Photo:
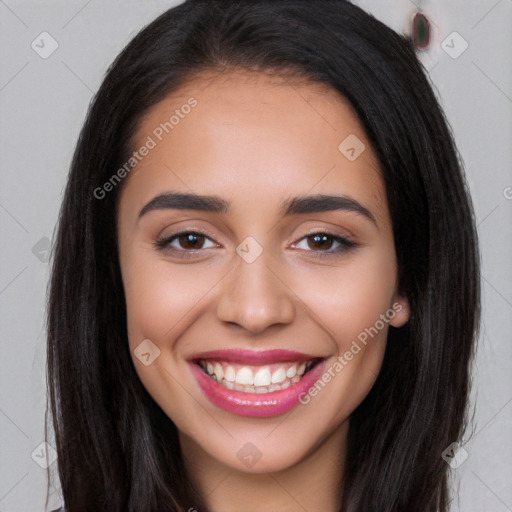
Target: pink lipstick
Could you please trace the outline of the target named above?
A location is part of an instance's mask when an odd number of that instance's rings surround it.
[[[322,374],[326,362],[325,357],[309,355],[293,351],[281,350],[256,351],[248,350],[220,350],[195,355],[190,361],[191,369],[201,389],[211,402],[229,412],[240,415],[254,417],[270,417],[285,413],[298,403],[298,398],[310,388]]]

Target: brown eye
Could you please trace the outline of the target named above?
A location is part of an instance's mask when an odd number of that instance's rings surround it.
[[[303,249],[315,256],[322,257],[341,255],[349,250],[358,246],[356,242],[344,237],[324,232],[317,232],[309,235],[303,238],[297,245],[298,249]],[[306,242],[306,247],[300,247],[304,239]],[[333,247],[333,243],[337,245]]]
[[[306,238],[309,240],[313,240],[313,243],[308,245],[311,249],[316,250],[327,250],[331,248],[333,240],[332,236],[325,234],[315,234]]]
[[[155,241],[157,248],[168,251],[181,253],[192,252],[196,250],[206,249],[214,247],[214,245],[210,238],[204,234],[191,231],[183,231],[185,232],[175,233]],[[208,247],[205,247],[204,245],[207,240],[212,244]]]
[[[186,249],[200,249],[206,237],[200,234],[192,233],[186,233],[188,234],[183,234],[176,237],[178,241],[181,248]]]

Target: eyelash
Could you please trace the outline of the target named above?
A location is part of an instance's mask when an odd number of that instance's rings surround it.
[[[308,234],[299,240],[299,241],[319,235],[324,235],[339,243],[339,247],[335,249],[325,250],[308,250],[305,252],[310,252],[314,254],[315,257],[323,258],[336,256],[344,253],[358,246],[353,240],[324,231],[319,231]],[[156,240],[155,243],[156,248],[161,251],[178,252],[183,253],[178,257],[191,258],[198,252],[203,249],[190,250],[170,248],[170,243],[181,236],[190,234],[202,236],[210,240],[212,239],[205,233],[198,231],[187,230],[185,231],[178,232]]]

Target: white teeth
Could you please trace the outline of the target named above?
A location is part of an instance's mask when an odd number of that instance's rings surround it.
[[[275,370],[272,373],[269,366],[257,367],[243,366],[235,365],[220,361],[212,361],[202,360],[199,364],[210,377],[229,389],[249,393],[256,393],[263,394],[285,389],[295,384],[301,380],[302,376],[314,366],[315,361],[288,363],[282,365],[276,364],[272,366]]]
[[[275,384],[279,384],[285,381],[286,379],[286,373],[284,369],[282,368],[278,368],[272,375],[271,379],[271,383]]]
[[[296,365],[292,365],[286,372],[286,376],[291,379],[292,378],[296,375],[297,369]]]
[[[234,369],[233,366],[229,365],[226,369],[225,376],[224,374],[224,379],[228,382],[234,382],[236,378],[236,374]]]
[[[266,386],[270,385],[271,381],[271,374],[269,368],[265,367],[257,371],[257,372],[254,377],[254,386],[258,387],[259,386]]]
[[[236,383],[243,385],[253,385],[254,377],[251,369],[247,367],[241,367],[236,374]]]
[[[224,377],[224,372],[221,364],[217,362],[216,362],[213,370],[218,382],[220,382]]]

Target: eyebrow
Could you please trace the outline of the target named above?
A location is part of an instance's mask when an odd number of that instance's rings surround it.
[[[365,217],[377,226],[375,218],[369,210],[357,201],[346,196],[318,194],[316,195],[291,197],[285,200],[281,208],[280,215],[284,217],[300,214],[306,214],[333,211],[347,211],[357,213]],[[217,196],[207,195],[199,195],[192,193],[168,193],[158,195],[146,204],[139,213],[139,219],[145,214],[151,211],[166,209],[189,209],[215,213],[230,214],[231,208],[231,203]]]

